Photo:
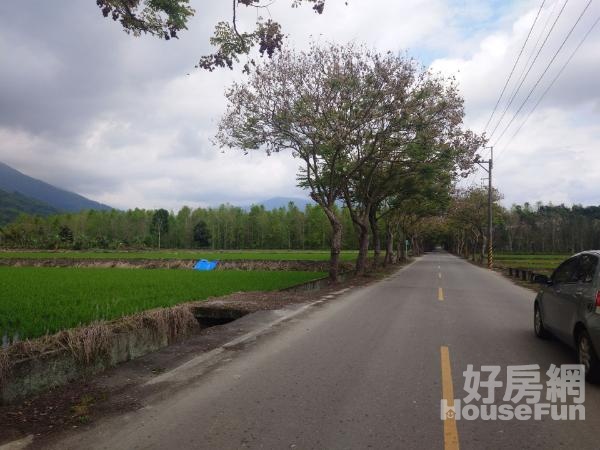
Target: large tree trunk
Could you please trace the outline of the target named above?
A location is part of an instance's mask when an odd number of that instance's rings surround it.
[[[398,248],[401,250],[397,253],[400,255],[400,260],[403,262],[407,260],[408,258],[408,253],[406,250],[406,242],[408,237],[406,234],[402,233],[402,239],[398,238]]]
[[[376,215],[375,207],[369,214],[369,220],[371,231],[373,238],[373,247],[374,251],[373,262],[373,267],[376,268],[378,267],[381,254],[381,240],[379,235],[378,222]]]
[[[397,244],[398,250],[398,257],[400,262],[402,262],[406,261],[407,257],[408,257],[406,249],[406,242],[407,236],[403,233],[402,232],[399,236]]]
[[[393,242],[394,234],[390,225],[388,225],[386,229],[386,251],[383,264],[386,266],[393,263]]]
[[[329,276],[330,282],[335,283],[339,282],[339,264],[342,242],[342,225],[332,208],[322,207],[330,223],[332,229],[331,242],[331,252],[329,270]]]
[[[418,256],[420,256],[420,249],[419,249],[417,240],[415,236],[412,236],[411,239],[411,243],[412,253],[413,257]]]
[[[351,197],[348,192],[345,192],[345,199],[351,219],[358,233],[359,245],[359,250],[356,261],[355,270],[357,275],[363,275],[366,271],[369,243],[369,229],[370,225],[369,220],[369,214],[371,209],[371,205],[363,205],[363,209],[357,210],[352,207]]]
[[[357,275],[364,275],[366,271],[367,262],[369,245],[369,228],[365,222],[356,224],[359,232],[359,250],[356,262],[355,270]]]

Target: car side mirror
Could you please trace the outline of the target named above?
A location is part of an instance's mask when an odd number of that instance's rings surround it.
[[[552,280],[546,275],[540,274],[536,274],[533,281],[538,284],[545,285],[552,285]]]

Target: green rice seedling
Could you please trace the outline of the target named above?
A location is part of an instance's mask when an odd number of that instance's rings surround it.
[[[22,339],[32,338],[91,323],[96,321],[109,320],[160,307],[167,307],[179,304],[242,291],[273,291],[325,276],[320,272],[280,271],[224,271],[202,272],[190,270],[176,270],[162,269],[150,270],[128,269],[66,268],[0,267],[0,336],[12,337],[16,334]]]

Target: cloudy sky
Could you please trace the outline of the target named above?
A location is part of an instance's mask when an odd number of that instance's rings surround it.
[[[243,77],[236,71],[204,72],[193,68],[198,57],[211,51],[208,42],[215,22],[230,18],[230,1],[190,0],[197,14],[179,40],[161,41],[151,37],[135,38],[124,33],[118,24],[103,18],[94,0],[20,0],[0,3],[0,160],[25,173],[118,208],[144,207],[149,208],[213,205],[223,202],[245,204],[277,196],[304,196],[294,183],[297,164],[288,153],[269,157],[257,153],[247,156],[231,149],[224,153],[209,143],[225,106],[223,91],[234,79]],[[534,19],[542,1],[462,0],[351,0],[346,7],[343,0],[328,0],[324,15],[318,16],[308,8],[290,9],[291,0],[279,0],[268,10],[273,18],[281,22],[292,46],[305,47],[310,40],[355,42],[416,57],[434,70],[456,76],[465,99],[467,127],[482,133]],[[580,14],[588,0],[569,0],[536,62],[490,141],[496,148],[495,182],[504,195],[504,203],[538,202],[600,204],[600,25],[596,27],[518,134],[511,139],[535,103],[600,13],[600,2],[592,2],[540,84],[506,132],[502,134]],[[512,78],[518,80],[528,59],[532,59],[565,1],[547,0]],[[504,111],[508,97],[517,84],[513,79],[488,129],[489,135]],[[256,20],[256,12],[245,12],[242,20],[249,24]],[[481,183],[482,173],[470,178],[467,183]]]

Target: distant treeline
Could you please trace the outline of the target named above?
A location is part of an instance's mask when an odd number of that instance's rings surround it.
[[[600,206],[588,206],[574,205],[570,207],[563,205],[545,205],[538,203],[533,206],[527,203],[523,205],[515,205],[511,209],[506,210],[496,225],[495,249],[510,252],[541,253],[573,253],[589,249],[600,249]]]
[[[600,249],[600,206],[562,205],[543,204],[539,201],[534,205],[527,203],[506,208],[499,204],[500,195],[499,191],[494,191],[493,247],[496,251],[512,253],[574,253],[588,249]],[[454,253],[475,258],[484,259],[487,252],[488,202],[488,194],[486,188],[471,188],[455,191],[447,211],[441,220],[434,221],[430,220],[424,230],[429,242],[433,241],[441,243]]]
[[[7,248],[63,249],[122,249],[169,248],[252,249],[328,249],[331,243],[331,225],[322,208],[308,204],[302,211],[291,202],[287,207],[269,210],[256,204],[249,209],[227,205],[214,208],[183,208],[176,213],[171,211],[135,209],[126,211],[89,211],[53,215],[46,217],[23,214],[10,224],[0,228],[0,246]],[[495,251],[529,253],[573,253],[588,249],[600,249],[600,206],[563,205],[525,204],[505,208],[498,204],[499,194],[495,191],[494,234]],[[486,249],[487,221],[487,193],[485,189],[470,189],[454,192],[447,210],[440,215],[420,219],[411,226],[401,224],[413,246],[420,242],[427,248],[441,245],[458,254],[484,256]],[[358,235],[347,207],[340,207],[335,211],[343,226],[342,249],[357,249]],[[371,235],[369,245],[372,250],[374,241]],[[385,225],[380,239],[385,240]]]
[[[14,222],[0,229],[0,245],[4,247],[47,249],[98,249],[182,248],[241,249],[327,249],[330,244],[331,226],[322,209],[317,206],[308,205],[302,211],[291,202],[287,207],[269,210],[258,204],[248,209],[227,205],[216,208],[196,208],[184,207],[177,213],[160,210],[135,209],[126,211],[97,211],[91,210],[78,213],[67,213],[43,217],[23,214]],[[348,211],[341,207],[338,211],[344,228],[342,245],[344,249],[356,249],[357,237]]]

